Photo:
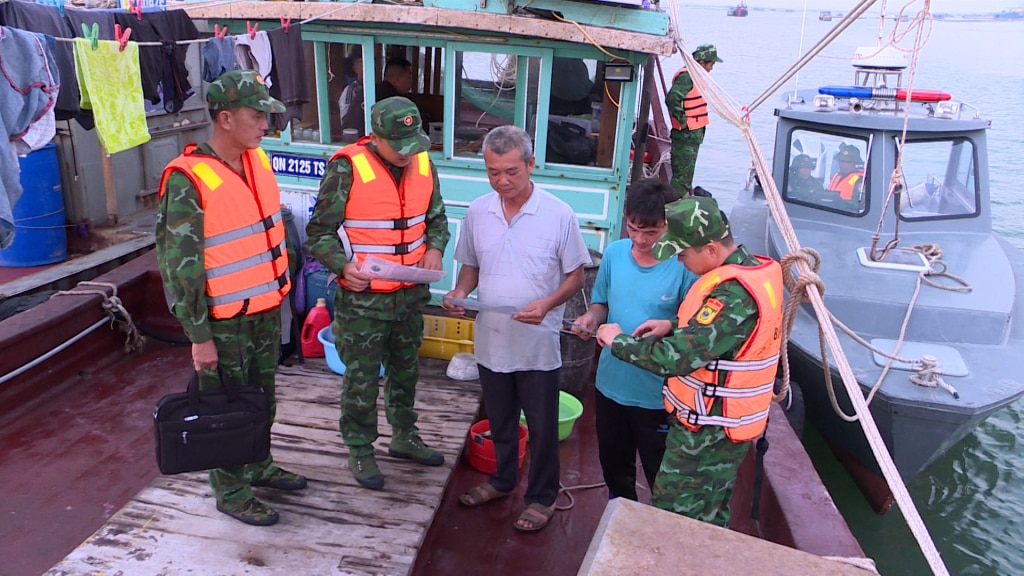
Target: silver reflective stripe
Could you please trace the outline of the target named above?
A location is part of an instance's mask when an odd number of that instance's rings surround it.
[[[770,382],[753,388],[732,388],[724,386],[718,386],[714,391],[713,397],[732,398],[744,398],[755,397],[773,390],[774,386],[774,382]],[[705,391],[707,384],[691,376],[685,376],[680,379],[685,385],[703,395],[706,395]]]
[[[396,246],[388,245],[355,244],[351,244],[351,249],[356,252],[371,254],[396,254]],[[411,252],[420,246],[425,243],[425,237],[423,236],[408,244],[405,253]]]
[[[252,256],[236,262],[216,267],[206,270],[206,277],[209,279],[223,276],[237,272],[256,265],[268,262],[272,262],[275,258],[272,252],[268,251]],[[278,247],[282,254],[286,249],[285,244],[283,241]]]
[[[244,226],[240,228],[212,236],[205,239],[204,244],[207,248],[219,245],[252,235],[264,232],[269,229],[265,225],[263,219],[255,224]],[[274,225],[281,221],[281,212],[279,211],[270,216]]]
[[[731,360],[719,360],[714,363],[715,367],[714,370],[737,371],[756,371],[776,365],[779,359],[779,353],[770,357],[760,360],[741,361]]]
[[[376,229],[394,230],[400,228],[396,226],[396,222],[404,219],[382,220],[368,220],[346,219],[344,224],[351,228]],[[415,225],[425,222],[426,215],[422,214],[417,216],[410,218],[405,221],[406,226],[401,228],[409,228]]]
[[[700,415],[696,424],[701,426],[710,425],[734,428],[759,422],[768,416],[769,409],[765,409],[754,414],[738,418],[730,418],[722,416],[712,416]]]
[[[281,287],[280,283],[276,280],[250,288],[216,297],[208,297],[209,306],[216,306],[243,301],[250,298],[271,292],[278,291]]]
[[[338,235],[343,247],[343,251],[350,262],[354,257],[354,252],[346,230],[344,226],[340,225],[337,232]]]

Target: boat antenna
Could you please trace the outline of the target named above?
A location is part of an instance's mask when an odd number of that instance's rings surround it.
[[[798,56],[803,53],[803,44],[805,35],[807,14],[808,4],[808,0],[804,0],[803,13],[801,25],[801,29],[798,47]],[[794,87],[791,95],[795,97],[799,89],[799,69],[794,76]]]

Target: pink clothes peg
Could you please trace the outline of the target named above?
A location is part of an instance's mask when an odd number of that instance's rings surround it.
[[[286,34],[287,33],[288,33],[290,25],[291,19],[291,17],[286,18],[282,16],[280,19],[281,26]]]
[[[258,31],[259,22],[252,24],[249,20],[246,23],[247,28],[247,32],[249,35],[251,40],[255,40],[256,35]]]
[[[125,27],[122,35],[122,30],[120,24],[115,24],[115,39],[119,44],[119,51],[123,52],[125,49],[132,31],[131,27]]]
[[[217,24],[215,24],[214,29],[214,36],[220,39],[224,39],[228,32],[228,28],[226,25],[222,28]]]

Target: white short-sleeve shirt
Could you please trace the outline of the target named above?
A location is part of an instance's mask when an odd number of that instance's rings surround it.
[[[462,263],[479,269],[478,299],[484,304],[522,308],[532,302],[556,292],[568,273],[592,262],[583,240],[575,214],[569,205],[534,185],[532,195],[509,224],[503,216],[500,197],[494,192],[475,199],[468,209],[454,258]],[[552,370],[561,366],[559,338],[565,308],[561,305],[550,311],[540,325],[530,325],[513,320],[510,315],[481,311],[476,319],[474,350],[478,363],[495,372],[506,373],[529,370]]]

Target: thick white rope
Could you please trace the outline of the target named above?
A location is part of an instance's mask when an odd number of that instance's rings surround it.
[[[940,576],[947,576],[948,572],[873,420],[862,392],[829,317],[828,310],[817,287],[812,284],[807,287],[807,294],[818,317],[825,320],[819,323],[825,340],[835,359],[845,387],[856,413],[861,416],[860,422],[872,451],[899,506],[933,573]],[[723,89],[715,83],[707,72],[694,61],[681,38],[678,10],[676,3],[669,4],[674,24],[675,42],[694,81],[711,108],[724,119],[741,130],[747,142],[765,193],[770,213],[779,227],[789,252],[799,252],[801,247],[756,138],[750,128],[749,115],[746,109],[740,109]],[[796,261],[801,276],[811,272],[805,261]],[[865,0],[857,6],[862,14],[875,0]],[[855,11],[842,20],[849,21],[855,20]]]

